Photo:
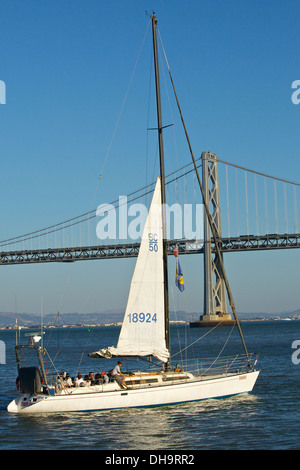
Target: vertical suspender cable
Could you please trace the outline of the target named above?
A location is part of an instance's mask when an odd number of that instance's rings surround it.
[[[275,233],[278,234],[278,217],[277,200],[277,189],[276,180],[274,180],[274,200],[275,218]]]
[[[259,233],[259,229],[258,214],[258,205],[257,188],[257,183],[256,174],[254,175],[255,193],[255,200],[256,218],[256,235],[260,234]]]
[[[295,233],[298,233],[298,229],[297,212],[297,204],[296,191],[296,187],[294,184],[294,229]]]
[[[240,236],[240,232],[239,215],[239,199],[238,188],[238,184],[237,169],[235,169],[235,176],[236,194],[236,208],[237,216],[236,214],[237,224],[237,235]]]
[[[193,186],[194,192],[193,190],[194,200],[194,214],[195,226],[195,230],[197,230],[197,201],[196,184],[196,176],[194,171],[193,174]],[[201,239],[201,236],[200,237]]]
[[[245,191],[246,209],[246,232],[248,236],[249,234],[249,225],[248,208],[248,196],[247,179],[247,173],[245,170]]]
[[[284,188],[283,186],[284,192],[284,198],[285,214],[285,228],[287,234],[288,232],[288,219],[287,202],[287,198],[286,183],[284,183]]]
[[[267,181],[265,176],[264,179],[264,184],[265,200],[265,213],[266,229],[266,234],[267,234],[269,230],[268,227],[268,210],[267,193]]]

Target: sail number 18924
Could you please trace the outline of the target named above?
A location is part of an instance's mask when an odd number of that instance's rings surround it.
[[[129,323],[138,323],[136,322],[145,323],[152,323],[152,322],[156,323],[157,319],[157,315],[155,312],[154,314],[148,313],[131,313],[133,314],[128,314],[129,319]]]

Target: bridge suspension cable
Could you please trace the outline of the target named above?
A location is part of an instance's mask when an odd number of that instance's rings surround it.
[[[270,175],[241,166],[218,158],[218,162],[221,163],[240,169],[251,173],[275,180],[277,180],[286,183],[291,184],[296,186],[300,186],[300,183],[293,181]]]
[[[284,228],[280,227],[282,233],[298,233],[298,222],[297,193],[300,183],[253,170],[218,158],[218,162],[225,166],[225,183],[222,189],[226,191],[221,200],[226,209],[222,213],[227,214],[227,220],[224,220],[222,230],[229,239],[231,236],[248,235],[252,234],[261,235],[269,234],[271,227],[271,233],[279,233],[279,220],[284,222]],[[8,238],[0,241],[0,248],[5,249],[10,246],[43,238],[48,243],[47,237],[59,232],[63,233],[64,240],[60,243],[60,247],[67,245],[73,245],[73,228],[86,224],[97,217],[97,210],[95,209],[52,225],[14,237]],[[177,182],[184,177],[185,203],[187,186],[191,192],[194,186],[193,200],[195,204],[196,198],[195,171],[190,162],[171,173],[166,177],[168,186],[175,181],[175,191],[177,195]],[[153,192],[154,182],[126,195],[130,204]],[[123,201],[119,198],[107,204],[107,211],[120,208]],[[80,240],[76,245],[81,246],[94,245],[98,242],[83,242],[81,233]],[[251,181],[247,174],[252,174],[254,179],[254,196],[250,192]],[[292,201],[288,201],[287,186],[293,187]],[[278,184],[283,185],[283,198],[278,198]],[[186,178],[192,173],[193,178],[192,184],[187,184]],[[233,182],[230,181],[229,167],[234,170]],[[268,180],[273,181],[273,196],[268,185]],[[293,230],[288,230],[288,224],[293,221]],[[258,181],[259,177],[263,179],[263,185],[259,186]],[[197,166],[201,167],[201,158],[197,158]],[[239,171],[244,174],[242,179],[237,176]],[[218,165],[220,170],[223,165]],[[283,211],[285,216],[280,216]],[[66,231],[72,229],[72,233]],[[55,241],[55,247],[59,245]]]
[[[45,236],[51,233],[58,232],[90,220],[97,216],[96,209],[94,209],[82,214],[55,224],[46,227],[41,229],[18,236],[3,240],[0,241],[0,247],[7,246],[16,243],[27,241],[36,238]],[[167,175],[166,178],[173,178],[166,181],[166,185],[168,185],[175,181],[195,171],[193,168],[186,170],[187,168],[193,165],[189,163],[174,171]],[[150,188],[156,184],[153,182],[127,195],[127,198],[131,198],[129,202],[132,202],[152,193],[154,188]],[[108,210],[109,211],[112,205],[116,208],[120,207],[120,200],[117,199],[107,204]],[[185,172],[178,176],[173,177],[179,172],[185,170]],[[197,161],[201,160],[200,156]],[[201,167],[201,162],[198,166]]]
[[[223,220],[223,230],[227,231],[227,236],[230,237],[233,231],[235,236],[242,233],[246,235],[254,234],[261,235],[271,233],[298,233],[298,219],[297,192],[299,191],[300,183],[246,168],[218,158],[218,163],[224,164],[225,168],[225,182],[226,192],[221,199],[224,206],[226,199],[227,220]],[[234,171],[234,182],[230,184],[229,170],[231,166]],[[242,174],[243,178],[238,178],[238,171]],[[219,165],[219,174],[221,169],[222,165]],[[220,184],[220,192],[222,192],[222,187]],[[234,222],[234,230],[231,229]]]

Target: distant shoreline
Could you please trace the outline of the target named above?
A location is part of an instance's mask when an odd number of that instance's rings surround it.
[[[80,328],[94,328],[117,327],[121,327],[123,322],[111,322],[113,323],[85,324],[76,324],[54,325],[43,325],[43,330],[52,329]],[[241,323],[258,322],[283,321],[299,321],[300,318],[289,318],[287,317],[283,318],[273,317],[268,318],[260,318],[244,319],[240,320]],[[5,331],[10,330],[16,331],[16,329],[23,330],[30,330],[34,329],[41,330],[41,324],[34,324],[32,325],[20,325],[18,326],[14,325],[0,326],[0,331]],[[170,325],[189,325],[190,321],[170,321]]]
[[[15,312],[0,312],[0,329],[15,329],[16,327],[29,328],[41,328],[41,323],[45,328],[52,327],[94,327],[119,326],[123,321],[125,311],[121,308],[117,310],[104,312],[94,312],[80,313],[76,312],[54,313],[47,313],[42,315],[37,313]],[[300,308],[291,311],[271,312],[245,312],[239,311],[238,314],[239,321],[244,322],[253,321],[286,320],[300,319]],[[182,310],[174,311],[170,309],[170,324],[175,322],[182,324],[198,321],[201,315],[201,311],[186,312]]]

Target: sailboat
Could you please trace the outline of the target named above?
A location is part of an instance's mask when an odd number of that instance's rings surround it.
[[[260,371],[255,369],[256,361],[248,354],[238,320],[237,324],[245,350],[245,355],[227,358],[223,362],[223,367],[204,367],[198,361],[191,370],[183,367],[173,367],[171,363],[167,251],[165,215],[165,184],[163,142],[157,50],[157,19],[154,13],[151,17],[152,24],[156,86],[159,149],[160,153],[160,175],[157,179],[152,200],[144,228],[138,256],[131,283],[127,305],[117,345],[104,347],[88,355],[92,358],[148,358],[159,362],[160,367],[149,371],[136,371],[126,375],[122,384],[114,380],[83,387],[59,388],[56,382],[52,382],[44,368],[44,349],[39,344],[39,336],[36,332],[29,336],[28,345],[16,345],[19,395],[7,407],[8,411],[14,413],[53,413],[161,406],[235,395],[252,391]],[[24,352],[26,348],[37,351],[39,367],[21,367],[20,351]],[[233,300],[229,289],[229,299],[236,317]]]

